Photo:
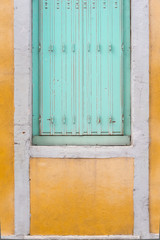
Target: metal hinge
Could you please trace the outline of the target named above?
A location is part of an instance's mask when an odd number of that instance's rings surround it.
[[[97,124],[100,124],[101,122],[101,117],[99,117],[101,116],[97,117]]]
[[[109,120],[110,124],[116,123],[116,121],[113,121],[112,117],[110,117]]]
[[[88,52],[90,52],[90,47],[91,49],[90,44],[89,42],[87,46]]]
[[[39,122],[41,122],[41,115],[39,115]]]
[[[41,49],[41,43],[39,43],[38,50],[40,53]]]
[[[53,117],[49,118],[51,119],[46,119],[48,120],[52,123],[50,124],[55,124],[55,118]]]
[[[122,116],[122,122],[124,122],[124,113]]]
[[[64,43],[62,46],[62,52],[65,52],[66,51],[66,47]]]
[[[53,52],[54,50],[54,46],[52,45],[50,45],[48,50],[49,52]]]
[[[108,47],[109,52],[113,51],[112,50],[112,45],[110,43]]]
[[[75,44],[73,44],[72,47],[72,52],[75,52]]]
[[[121,48],[123,52],[124,50],[124,43],[122,43]]]
[[[41,115],[39,115],[39,128],[40,136],[42,134],[41,125]]]
[[[101,47],[99,43],[97,46],[97,51],[100,52],[101,51]]]

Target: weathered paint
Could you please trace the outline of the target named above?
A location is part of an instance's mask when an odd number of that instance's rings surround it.
[[[150,149],[150,231],[153,233],[159,233],[160,215],[160,38],[160,0],[150,0],[150,142],[151,140]]]
[[[1,194],[0,203],[0,216],[2,227],[2,234],[9,234],[13,233],[13,148],[12,146],[13,142],[12,138],[13,132],[13,70],[13,61],[12,50],[13,40],[12,31],[13,17],[12,19],[13,6],[12,1],[7,0],[1,1],[0,10],[0,50],[1,54],[0,63],[0,131],[0,171],[0,190]],[[151,171],[150,178],[150,203],[151,231],[154,232],[158,232],[158,227],[160,215],[159,210],[156,206],[159,206],[160,200],[159,185],[160,187],[159,176],[159,138],[158,134],[159,126],[159,87],[159,77],[160,73],[159,58],[159,8],[159,0],[150,0],[150,17],[151,23],[150,27],[151,39],[150,55],[151,71],[151,105],[150,137],[151,135],[150,162],[150,167]]]
[[[134,179],[134,235],[144,237],[148,237],[149,227],[148,200],[148,131],[149,81],[149,46],[148,29],[149,25],[148,20],[148,0],[135,1],[131,1],[132,6],[131,9],[131,35],[132,39],[131,60],[132,70],[131,75],[132,83],[131,92],[132,102],[131,100],[132,112],[132,145],[128,147],[120,147],[114,146],[110,147],[84,146],[31,146],[31,121],[32,109],[31,86],[32,80],[31,67],[31,11],[31,1],[25,0],[22,1],[14,0],[15,4],[14,26],[15,28],[15,82],[15,155],[15,221],[16,235],[29,235],[30,214],[29,175],[29,157],[60,158],[100,158],[131,157],[135,158],[134,165],[135,178]]]
[[[14,234],[14,172],[13,168],[14,158],[14,143],[13,136],[14,132],[13,127],[14,122],[13,115],[14,117],[13,94],[14,75],[13,71],[14,67],[13,62],[13,1],[11,0],[0,1],[0,64],[0,221],[3,235]]]
[[[82,2],[70,1],[66,2],[57,0],[54,4],[51,0],[33,1],[33,104],[33,136],[37,132],[40,119],[40,135],[121,135],[126,134],[130,135],[130,0],[122,1],[91,1]],[[39,88],[38,85],[38,54],[40,67],[39,78]],[[38,35],[38,15],[39,17],[39,38]],[[125,127],[122,126],[125,121]],[[38,107],[40,111],[39,115]]]
[[[30,176],[31,198],[31,235],[98,235],[121,234],[133,234],[133,224],[134,220],[133,215],[133,195],[134,163],[133,159],[128,158],[112,159],[44,159],[34,158],[30,160]]]
[[[33,145],[44,146],[55,146],[53,145],[60,146],[69,145],[86,146],[90,145],[91,146],[101,145],[103,146],[107,145],[108,146],[116,146],[130,145],[131,143],[131,137],[129,136],[66,136],[62,138],[62,136],[34,136],[33,139]]]
[[[14,17],[15,35],[15,121],[15,180],[15,203],[15,217],[16,235],[28,235],[30,219],[29,208],[30,201],[29,194],[29,159],[30,155],[35,157],[66,158],[89,158],[130,157],[135,157],[134,204],[134,234],[139,236],[146,237],[148,233],[149,220],[148,211],[148,104],[149,100],[148,93],[148,37],[148,0],[132,1],[131,27],[132,45],[131,56],[132,72],[131,74],[132,82],[131,94],[132,98],[132,146],[128,147],[91,147],[75,146],[65,147],[61,146],[51,147],[41,146],[39,147],[31,146],[31,111],[32,107],[31,88],[32,79],[31,74],[31,1],[25,0],[21,1],[15,0],[15,13]]]

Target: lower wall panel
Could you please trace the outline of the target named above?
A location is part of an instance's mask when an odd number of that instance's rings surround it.
[[[122,234],[133,234],[133,224],[134,220],[133,213],[133,193],[134,171],[134,160],[130,158],[112,159],[37,159],[30,159],[30,175],[31,197],[31,235],[99,235]]]

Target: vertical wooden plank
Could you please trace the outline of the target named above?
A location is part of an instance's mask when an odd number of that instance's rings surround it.
[[[51,60],[52,48],[51,43],[50,22],[50,10],[51,4],[50,0],[43,0],[41,6],[40,11],[42,12],[41,15],[41,23],[40,27],[41,31],[40,37],[41,35],[41,49],[40,53],[41,63],[41,90],[40,94],[41,100],[41,113],[40,111],[41,119],[41,134],[45,135],[51,134],[51,83],[51,63],[50,65]]]
[[[86,45],[85,49],[86,53],[86,67],[85,84],[85,113],[84,118],[85,126],[85,131],[87,135],[91,134],[91,125],[92,124],[88,123],[88,115],[91,116],[91,81],[92,81],[90,68],[91,66],[91,60],[90,56],[91,50],[91,8],[92,4],[91,1],[86,1],[86,7],[85,11],[86,17],[86,22],[84,34],[86,35],[85,43]]]
[[[62,132],[62,103],[61,105],[62,97],[62,90],[61,92],[62,86],[62,80],[63,82],[62,75],[62,67],[61,63],[62,59],[61,39],[62,31],[62,21],[61,17],[62,13],[62,4],[60,0],[55,0],[57,1],[52,1],[53,3],[53,38],[55,51],[53,65],[54,73],[52,81],[53,81],[53,88],[52,92],[53,98],[53,113],[54,111],[53,117],[54,133],[57,134],[61,134]]]
[[[54,111],[53,112],[54,108],[54,98],[53,94],[54,78],[54,74],[55,76],[54,70],[55,54],[55,48],[53,32],[55,31],[54,28],[54,3],[55,2],[51,1],[50,10],[50,36],[51,34],[50,39],[50,44],[52,47],[54,52],[51,54],[50,61],[50,90],[51,94],[50,107],[51,111],[50,115],[51,115],[50,119],[51,127],[51,135],[53,135],[55,126]]]
[[[113,12],[113,51],[112,49],[113,62],[112,75],[113,73],[112,92],[112,124],[112,130],[114,134],[121,134],[122,132],[121,126],[122,120],[122,108],[121,89],[121,20],[120,22],[121,16],[121,1],[115,0],[113,2],[112,10]]]
[[[96,85],[97,85],[96,88],[97,93],[96,94],[97,98],[96,105],[96,116],[97,130],[97,134],[101,135],[101,96],[102,98],[101,93],[101,53],[102,49],[101,36],[101,17],[100,19],[101,13],[101,1],[99,0],[97,0],[97,57],[96,61],[97,71],[96,70],[97,74]]]
[[[113,91],[113,46],[114,48],[113,43],[113,2],[114,1],[110,0],[107,2],[109,3],[108,12],[108,31],[109,39],[108,44],[109,42],[108,49],[108,74],[109,78],[108,83],[109,106],[109,120],[108,118],[109,124],[109,135],[112,135],[113,130],[112,125],[113,106],[113,99],[112,95]]]
[[[43,96],[42,92],[43,88],[42,89],[43,83],[43,53],[42,48],[43,50],[43,0],[40,0],[39,3],[39,134],[42,135],[42,114],[43,110],[42,112],[43,104]]]
[[[71,20],[71,33],[72,37],[71,42],[72,60],[71,65],[71,71],[72,77],[71,75],[72,83],[72,98],[71,102],[72,120],[72,135],[76,135],[76,101],[75,97],[76,91],[76,84],[75,67],[76,66],[75,63],[76,58],[75,55],[76,50],[75,35],[75,12],[76,0],[72,0],[71,3],[71,9],[72,13]]]
[[[87,43],[87,70],[86,74],[87,90],[86,92],[87,96],[86,106],[87,106],[86,118],[87,130],[87,134],[90,135],[91,133],[91,121],[90,123],[88,117],[89,115],[91,119],[92,107],[92,96],[91,98],[92,90],[92,66],[91,49],[91,39],[92,37],[91,32],[92,20],[91,16],[92,10],[92,1],[88,1],[87,16],[87,25],[86,30],[87,40],[86,45]]]
[[[76,81],[76,88],[75,86],[76,91],[75,95],[76,95],[75,99],[76,103],[76,134],[79,134],[79,53],[80,49],[78,48],[80,48],[79,43],[79,30],[80,32],[79,25],[79,10],[80,6],[79,1],[81,0],[76,0],[75,11],[75,25],[76,41],[76,63],[75,67]]]
[[[123,31],[124,33],[123,26],[123,10],[124,12],[123,5],[123,0],[120,0],[120,8],[119,13],[120,11],[119,15],[120,27],[120,95],[121,103],[121,107],[120,111],[121,109],[120,115],[121,113],[120,124],[121,124],[120,129],[122,136],[124,133],[124,72],[123,67],[124,51],[124,36]]]
[[[42,116],[43,116],[42,120],[43,128],[43,133],[44,135],[49,133],[50,135],[51,131],[51,58],[53,53],[52,51],[51,34],[50,30],[51,28],[50,24],[51,24],[50,18],[51,18],[50,12],[51,4],[51,0],[44,0],[43,3],[43,50],[42,48],[43,54],[43,100],[43,111]]]
[[[65,46],[66,38],[66,19],[65,2],[66,1],[62,0],[62,3],[61,8],[62,6],[61,21],[61,54],[62,67],[61,71],[62,85],[62,90],[61,88],[62,94],[61,102],[62,108],[62,117],[61,121],[62,127],[62,135],[66,135],[66,111],[67,107],[66,94],[66,53],[62,51],[64,44]]]
[[[39,58],[39,47],[38,49],[39,43],[39,1],[33,1],[33,7],[32,16],[33,20],[32,37],[32,64],[33,72],[32,70],[33,88],[33,119],[32,130],[33,136],[39,135]]]
[[[131,101],[130,94],[131,96],[130,81],[130,68],[131,70],[130,61],[130,0],[125,1],[125,0],[123,2],[123,10],[124,8],[123,15],[123,29],[124,43],[124,47],[123,70],[123,85],[124,103],[124,135],[130,135],[131,133]]]
[[[92,1],[92,17],[91,15],[92,23],[92,30],[91,49],[92,73],[92,115],[87,117],[89,122],[91,121],[92,127],[92,134],[96,134],[97,132],[97,123],[96,119],[97,111],[96,107],[97,101],[97,93],[96,89],[97,77],[97,66],[96,62],[97,58],[97,1],[93,0]]]
[[[103,2],[101,8],[101,31],[101,42],[102,46],[101,55],[101,65],[102,71],[101,69],[102,87],[101,96],[102,112],[101,119],[102,129],[102,133],[104,134],[108,134],[109,132],[109,89],[108,85],[109,77],[108,67],[109,61],[108,63],[109,50],[108,52],[109,45],[108,22],[109,8],[109,4],[107,0],[103,0]]]
[[[83,31],[83,17],[82,19],[83,13],[83,1],[81,0],[79,2],[79,35],[79,64],[78,68],[79,80],[78,84],[79,94],[79,100],[78,98],[79,106],[79,134],[82,135],[83,131],[83,103],[84,97],[83,93],[84,79],[84,75],[83,77],[84,71],[83,55],[84,41],[84,37],[82,33]]]
[[[86,134],[87,132],[87,96],[88,92],[87,85],[87,51],[87,40],[88,36],[87,29],[87,25],[88,13],[87,15],[88,9],[88,1],[86,0],[84,0],[83,3],[82,9],[83,13],[82,18],[83,30],[82,35],[83,33],[83,53],[82,57],[83,61],[83,68],[82,85],[83,83],[82,90],[83,94],[82,99],[83,103],[82,101],[83,110],[82,117],[83,117],[82,121],[83,125],[83,134]]]
[[[66,115],[66,120],[67,134],[71,134],[72,132],[72,112],[71,110],[72,104],[71,100],[72,96],[71,87],[72,89],[72,83],[71,66],[72,48],[71,43],[72,31],[71,12],[71,0],[66,0],[66,5],[65,9],[66,13],[66,26],[65,30],[66,40],[64,48],[62,51],[65,51],[66,57],[66,100],[67,104]],[[63,46],[62,47],[63,49]]]

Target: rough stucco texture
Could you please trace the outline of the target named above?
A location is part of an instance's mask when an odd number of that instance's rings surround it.
[[[40,159],[31,159],[30,164],[31,201],[31,235],[97,235],[120,234],[133,234],[133,192],[134,164],[133,159],[122,158],[120,159]]]
[[[160,0],[150,0],[150,138],[151,142],[150,147],[150,231],[153,233],[159,233],[160,213]]]
[[[13,92],[14,78],[14,62],[13,56],[14,52],[13,47],[13,9],[14,9],[12,0],[6,0],[0,2],[0,221],[3,235],[12,234],[14,233],[14,177],[13,169],[14,161],[14,137],[13,139],[14,131],[14,126],[13,128],[14,120]]]

